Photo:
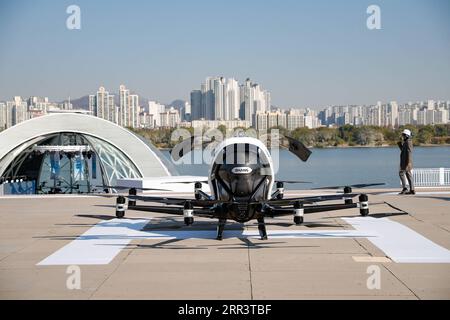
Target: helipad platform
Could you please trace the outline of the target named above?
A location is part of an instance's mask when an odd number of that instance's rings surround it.
[[[382,194],[370,196],[370,203],[380,203],[371,207],[371,217],[360,217],[357,209],[306,215],[303,227],[294,226],[291,217],[268,219],[269,241],[258,240],[256,223],[241,224],[229,222],[222,241],[215,241],[216,220],[198,219],[193,227],[184,227],[181,217],[159,214],[128,211],[126,219],[119,220],[114,217],[114,199],[84,196],[0,197],[0,299],[304,299],[450,299],[450,192],[443,190],[420,192],[415,196],[399,196],[389,190]],[[298,196],[300,192],[291,192],[288,196]]]

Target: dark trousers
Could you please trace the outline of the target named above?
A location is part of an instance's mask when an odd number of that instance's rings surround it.
[[[406,189],[406,180],[407,178],[410,188],[410,190],[414,190],[414,184],[411,170],[407,169],[408,170],[400,170],[399,175],[402,183],[403,189]]]

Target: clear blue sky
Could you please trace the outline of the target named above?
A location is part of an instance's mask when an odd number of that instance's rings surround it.
[[[323,106],[329,104],[374,103],[379,100],[383,101],[396,100],[400,102],[430,99],[450,99],[450,0],[369,0],[324,1],[242,0],[213,1],[179,0],[150,1],[134,0],[121,1],[79,0],[64,1],[34,0],[0,0],[0,100],[9,100],[14,95],[44,95],[53,100],[61,100],[69,95],[74,98],[94,92],[102,84],[115,93],[121,83],[143,96],[163,102],[188,98],[191,90],[199,87],[206,76],[222,75],[236,78],[241,81],[249,77],[271,91],[273,104],[283,107]],[[81,7],[82,30],[72,32],[66,28],[66,7],[74,3]],[[366,26],[366,9],[371,3],[381,6],[382,30],[369,31]]]

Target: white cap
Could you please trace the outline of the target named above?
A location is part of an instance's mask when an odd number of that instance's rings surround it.
[[[410,137],[411,137],[411,131],[407,129],[406,129],[401,133],[406,135]]]

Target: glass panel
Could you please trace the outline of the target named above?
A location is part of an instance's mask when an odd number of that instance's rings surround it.
[[[79,193],[102,192],[105,185],[116,185],[118,178],[141,178],[139,171],[130,159],[121,151],[112,145],[100,139],[90,136],[73,133],[59,133],[44,137],[35,145],[42,146],[87,146],[91,147],[91,152],[78,152],[74,153],[47,151],[43,153],[36,152],[30,147],[18,154],[2,175],[5,179],[9,177],[19,177],[27,181],[34,181],[36,188],[36,193],[46,194],[51,193]],[[20,189],[15,188],[16,192]]]
[[[126,155],[118,149],[110,144],[100,139],[89,136],[85,136],[91,146],[93,147],[99,162],[101,163],[102,168],[106,171],[105,175],[107,179],[106,183],[109,185],[116,185],[117,179],[126,178],[137,178],[141,177],[141,175],[136,167]]]

